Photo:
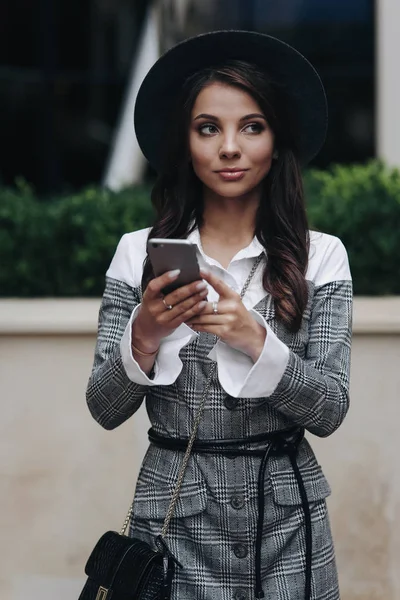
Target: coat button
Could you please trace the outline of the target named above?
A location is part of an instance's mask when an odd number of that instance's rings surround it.
[[[245,590],[239,588],[239,590],[238,588],[234,594],[233,599],[234,600],[248,600],[248,596]]]
[[[224,404],[227,409],[230,410],[234,410],[238,404],[239,400],[238,398],[235,398],[231,396],[227,396],[224,400]]]
[[[231,505],[235,510],[239,510],[243,508],[245,504],[245,501],[243,496],[238,496],[240,495],[236,496],[233,496],[231,499]]]
[[[233,550],[236,557],[241,559],[246,557],[248,553],[248,549],[247,548],[244,544],[238,543],[233,546]]]

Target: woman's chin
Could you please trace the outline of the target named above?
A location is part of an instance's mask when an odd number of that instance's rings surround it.
[[[247,186],[249,185],[240,185],[240,182],[235,183],[231,182],[227,185],[208,187],[209,193],[210,195],[225,198],[232,198],[232,199],[245,196],[252,194],[258,186],[252,187]]]

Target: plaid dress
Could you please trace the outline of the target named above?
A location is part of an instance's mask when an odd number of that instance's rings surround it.
[[[157,434],[188,439],[212,361],[217,361],[218,375],[213,379],[197,438],[212,440],[242,438],[299,426],[321,437],[331,435],[342,422],[348,409],[349,368],[350,362],[352,287],[346,252],[338,238],[311,232],[310,258],[307,276],[309,298],[300,330],[293,334],[276,318],[273,303],[261,286],[262,268],[254,279],[243,301],[258,321],[266,327],[270,346],[254,366],[248,358],[207,334],[196,335],[185,328],[162,343],[152,379],[140,371],[129,351],[131,324],[141,299],[140,283],[148,229],[123,236],[107,274],[106,284],[99,315],[99,328],[93,370],[87,387],[87,402],[93,416],[104,428],[113,429],[134,414],[144,399],[151,424]],[[170,549],[185,568],[176,570],[171,600],[252,600],[255,596],[254,554],[257,522],[257,480],[261,457],[193,454],[190,458],[177,506],[166,539]],[[305,529],[299,489],[288,456],[272,456],[268,463],[264,489],[265,508],[261,554],[261,574],[265,598],[276,600],[303,600],[305,575]],[[329,485],[306,438],[300,444],[297,460],[303,479],[311,514],[312,540],[311,600],[339,600],[339,593],[334,552],[325,499],[330,493]],[[136,486],[131,534],[152,544],[162,527],[182,458],[182,453],[157,447],[151,443],[144,458]],[[256,240],[233,264],[230,274],[205,257],[197,237],[200,259],[219,276],[241,287],[260,249]],[[210,289],[209,300],[214,300]]]

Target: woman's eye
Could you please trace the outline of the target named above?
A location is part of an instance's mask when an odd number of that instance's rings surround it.
[[[247,125],[246,126],[243,131],[244,131],[247,133],[260,133],[263,129],[263,127],[261,123],[260,123],[254,122],[256,123],[251,123]]]
[[[201,126],[200,125],[199,131],[201,135],[205,135],[207,136],[216,134],[218,131],[217,127],[215,125],[211,124],[205,124]]]

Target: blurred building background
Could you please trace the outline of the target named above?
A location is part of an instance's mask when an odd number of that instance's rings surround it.
[[[137,58],[144,40],[150,7],[148,0],[3,0],[0,11],[0,183],[11,184],[21,175],[41,193],[81,188],[85,184],[104,180],[117,141],[116,133],[132,83]],[[326,87],[330,111],[330,127],[326,144],[314,164],[323,168],[333,162],[345,163],[365,160],[376,155],[375,4],[372,0],[219,0],[164,0],[156,4],[157,54],[188,36],[215,29],[232,28],[250,29],[275,35],[293,45],[308,57],[320,73]],[[128,109],[131,124],[132,105]]]

